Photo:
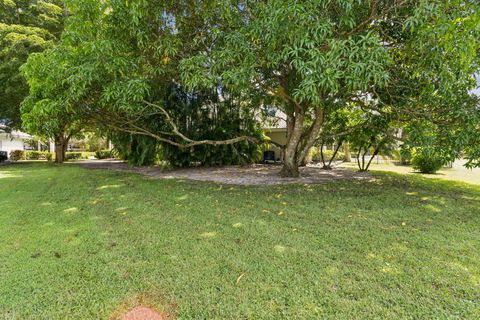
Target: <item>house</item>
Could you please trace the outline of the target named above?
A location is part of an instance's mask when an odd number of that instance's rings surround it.
[[[9,158],[9,156],[11,151],[16,150],[25,150],[25,141],[33,138],[30,135],[19,131],[15,131],[8,132],[5,126],[0,125],[0,151],[7,152]]]
[[[264,122],[263,128],[265,135],[269,137],[271,142],[268,146],[268,148],[263,151],[263,158],[264,162],[279,162],[283,161],[283,152],[282,148],[286,145],[287,141],[287,136],[286,115],[279,110],[273,109],[269,111],[271,117],[275,120],[268,122]]]

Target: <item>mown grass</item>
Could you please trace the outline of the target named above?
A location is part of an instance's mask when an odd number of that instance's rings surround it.
[[[456,319],[480,319],[480,187],[381,173],[374,182],[342,182],[313,186],[241,187],[173,180],[150,180],[134,174],[83,169],[72,165],[24,164],[0,167],[0,319],[108,319],[137,303],[148,304],[183,319]]]
[[[373,162],[370,168],[371,171],[379,171],[392,172],[402,174],[408,174],[421,175],[425,178],[448,180],[480,185],[480,168],[468,169],[464,167],[465,160],[459,160],[453,164],[452,168],[444,167],[434,174],[421,174],[417,172],[410,166],[402,165],[392,162],[378,164]],[[353,162],[348,163],[343,163],[339,166],[342,167],[357,169],[357,164]]]

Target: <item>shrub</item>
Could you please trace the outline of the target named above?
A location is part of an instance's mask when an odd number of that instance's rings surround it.
[[[14,150],[10,152],[10,160],[14,161],[25,160],[25,152],[22,150]]]
[[[26,151],[25,154],[25,159],[28,160],[34,160],[45,159],[45,157],[43,153],[39,151]]]
[[[82,152],[81,159],[90,159],[90,157],[95,157],[95,152]]]
[[[66,152],[66,159],[69,160],[90,159],[88,158],[91,156],[95,156],[95,153],[93,152]]]
[[[427,149],[415,149],[412,155],[411,162],[413,168],[421,173],[425,173],[429,174],[434,173],[441,169],[445,163],[445,159],[432,152]]]
[[[65,153],[66,160],[75,160],[82,159],[82,152],[66,152],[66,155]]]
[[[0,162],[6,161],[8,159],[8,155],[6,151],[0,151]]]
[[[24,154],[24,159],[29,160],[46,160],[51,161],[53,158],[53,153],[52,153],[45,151],[25,151]]]
[[[113,155],[111,150],[100,150],[95,152],[95,157],[98,159],[106,159],[113,158]]]
[[[410,163],[412,156],[412,152],[410,148],[411,147],[405,146],[405,145],[398,149],[395,149],[392,153],[393,159],[400,162],[403,165],[407,165]]]

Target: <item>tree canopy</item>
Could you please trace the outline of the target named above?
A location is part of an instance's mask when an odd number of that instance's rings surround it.
[[[18,128],[21,126],[20,115],[20,104],[27,95],[29,89],[19,69],[21,65],[25,63],[31,53],[40,52],[53,46],[60,36],[63,27],[64,11],[62,1],[14,0],[1,0],[0,5],[0,84],[0,119],[6,122],[10,126]]]
[[[337,111],[343,109],[347,113],[360,113],[369,131],[373,123],[367,119],[383,119],[375,135],[387,135],[390,140],[395,131],[392,126],[400,128],[416,121],[426,121],[451,132],[450,139],[444,139],[450,149],[465,151],[473,166],[478,158],[478,110],[467,92],[475,86],[474,73],[479,71],[480,8],[476,1],[442,0],[382,0],[360,1],[356,0],[248,1],[183,1],[168,1],[76,0],[68,5],[70,16],[59,46],[43,53],[48,65],[57,65],[62,67],[59,78],[30,78],[31,82],[52,84],[60,94],[33,98],[25,111],[62,109],[68,115],[106,126],[115,131],[144,136],[183,149],[199,145],[225,145],[243,142],[258,143],[262,139],[242,130],[224,139],[198,139],[184,134],[178,114],[171,108],[169,90],[174,85],[190,97],[203,92],[212,93],[236,106],[241,117],[255,118],[257,113],[269,105],[286,113],[287,131],[283,175],[295,177],[310,148],[320,139],[327,136]],[[33,56],[25,68],[27,74],[42,60]],[[153,127],[145,124],[156,115],[160,124]],[[215,107],[207,101],[202,107],[206,109]]]

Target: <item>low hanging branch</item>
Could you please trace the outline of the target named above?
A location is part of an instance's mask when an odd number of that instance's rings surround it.
[[[161,142],[167,143],[180,148],[190,148],[199,145],[212,145],[216,146],[223,145],[229,145],[245,141],[256,143],[260,142],[257,138],[249,136],[241,136],[224,140],[194,140],[186,136],[180,131],[168,112],[162,107],[156,104],[147,101],[143,101],[144,104],[150,107],[156,108],[159,112],[149,114],[150,116],[156,114],[162,114],[172,130],[171,132],[155,132],[140,126],[137,124],[139,117],[133,120],[122,121],[118,121],[118,117],[113,116],[108,119],[108,126],[119,131],[137,135],[149,136]],[[99,119],[97,116],[97,120],[104,124],[107,116],[104,112]],[[177,137],[184,141],[183,142],[179,142],[172,139],[172,137]]]

